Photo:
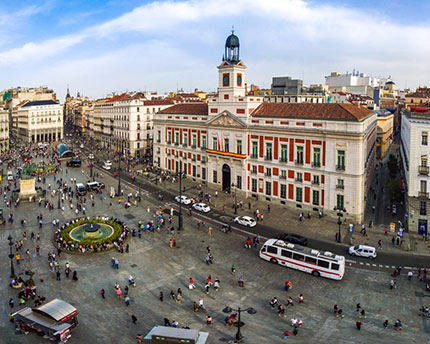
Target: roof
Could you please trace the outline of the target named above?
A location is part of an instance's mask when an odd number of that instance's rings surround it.
[[[55,320],[50,317],[47,317],[37,313],[29,307],[25,307],[12,314],[16,318],[24,322],[36,327],[40,327],[45,330],[49,332],[55,334],[53,333],[61,332],[72,326],[72,324],[66,323],[59,323]]]
[[[39,101],[33,101],[29,102],[26,104],[21,107],[24,107],[34,106],[51,105],[58,105],[60,104],[52,100],[41,100]]]
[[[159,113],[164,114],[179,114],[200,115],[207,115],[208,113],[208,106],[207,104],[202,102],[197,102],[199,103],[185,103],[177,104],[160,111]]]
[[[75,307],[68,303],[59,299],[54,299],[36,308],[33,308],[33,311],[51,318],[58,322],[69,315],[77,311]]]
[[[174,101],[170,99],[160,99],[158,100],[145,100],[144,103],[145,106],[165,105],[173,105],[174,103]]]
[[[332,120],[351,121],[355,122],[360,121],[373,114],[371,110],[350,104],[323,104],[301,103],[272,103],[264,102],[250,115],[253,117],[286,118],[309,119]]]
[[[199,332],[195,330],[170,327],[162,326],[157,326],[152,334],[152,336],[163,336],[173,338],[193,340],[196,341],[199,336]]]

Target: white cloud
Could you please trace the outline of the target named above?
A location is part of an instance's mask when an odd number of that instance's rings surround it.
[[[135,80],[138,75],[149,88],[164,86],[164,90],[174,87],[170,78],[185,78],[172,82],[191,88],[193,84],[200,81],[203,86],[210,89],[216,87],[215,64],[221,60],[222,48],[219,42],[224,39],[231,24],[235,24],[241,43],[241,56],[249,67],[248,80],[269,85],[272,76],[285,74],[301,78],[304,72],[306,82],[323,82],[323,77],[335,69],[342,72],[355,68],[372,75],[391,74],[396,80],[416,85],[426,83],[430,47],[424,43],[430,35],[430,27],[422,25],[402,25],[389,18],[381,17],[363,9],[359,10],[300,0],[190,0],[186,1],[159,1],[143,5],[119,17],[68,35],[39,42],[29,42],[21,46],[0,53],[0,65],[29,66],[38,71],[52,71],[52,61],[65,68],[55,68],[55,74],[49,73],[50,77],[61,79],[73,78],[77,84],[85,84],[89,92],[92,86],[100,93],[104,85],[118,89],[132,88],[140,83]],[[190,62],[199,64],[192,67],[209,76],[195,80]],[[99,77],[93,78],[88,74],[76,74],[69,66],[90,71]],[[98,72],[101,66],[109,67],[110,73],[105,76]],[[75,51],[95,56],[71,58]],[[142,70],[141,61],[145,62],[146,74]],[[170,61],[159,64],[164,58]],[[166,78],[156,79],[165,73]],[[50,80],[44,80],[44,84],[50,84]],[[112,82],[108,78],[117,80]]]

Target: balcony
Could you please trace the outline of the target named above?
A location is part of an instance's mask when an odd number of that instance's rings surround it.
[[[343,165],[336,165],[336,170],[339,171],[345,171],[345,166]]]
[[[419,191],[418,196],[418,197],[423,198],[429,198],[429,192],[427,192]]]
[[[208,163],[207,162],[207,159],[204,157],[202,157],[201,163],[204,164]]]
[[[196,161],[196,158],[194,157],[193,156],[191,160],[194,162]]]
[[[157,139],[157,143],[161,143],[161,139]]]
[[[303,165],[303,160],[295,160],[295,164],[299,165]]]
[[[258,155],[254,154],[251,154],[250,157],[250,159],[258,159]]]
[[[318,161],[314,161],[313,163],[312,161],[312,166],[315,167],[320,167],[321,165],[322,164]]]
[[[429,173],[429,167],[427,166],[421,166],[420,164],[419,169],[419,174],[422,175],[428,175]]]
[[[270,173],[265,172],[267,173],[263,174],[267,177],[271,177],[273,175]]]
[[[312,184],[314,185],[318,185],[321,183],[317,180],[312,180]]]
[[[250,173],[253,174],[257,174],[257,170],[251,170]]]
[[[203,145],[204,146],[202,146],[199,148],[203,151],[206,151],[207,147]]]
[[[194,143],[191,147],[192,149],[196,149],[197,147]]]
[[[185,154],[182,158],[183,160],[187,160],[187,156]]]
[[[288,159],[286,158],[282,158],[282,156],[279,160],[279,161],[284,163],[288,162]]]
[[[303,181],[302,177],[298,177],[294,179],[296,180],[294,181],[299,182],[303,182]]]
[[[167,144],[171,145],[169,144],[173,143],[169,140],[167,142]]]
[[[188,144],[187,143],[183,143],[182,146],[184,147],[188,147]]]
[[[169,152],[167,152],[167,156],[171,156],[171,153]]]
[[[337,189],[343,190],[344,189],[344,185],[342,184],[343,185],[337,184],[336,186],[336,190]]]
[[[272,160],[272,155],[266,155],[264,158],[265,160],[270,161]]]
[[[175,146],[179,146],[179,142],[175,142],[175,144],[174,142]]]
[[[285,180],[287,179],[287,176],[285,175],[280,175],[279,178]]]

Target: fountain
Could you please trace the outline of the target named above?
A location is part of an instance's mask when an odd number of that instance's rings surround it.
[[[87,240],[93,241],[97,241],[103,239],[109,238],[114,232],[114,228],[108,224],[102,223],[85,223],[71,230],[69,234],[70,238],[78,242],[89,241]]]

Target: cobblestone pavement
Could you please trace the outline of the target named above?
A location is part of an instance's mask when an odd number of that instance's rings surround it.
[[[407,342],[425,343],[429,336],[428,320],[417,316],[418,307],[428,302],[428,293],[416,278],[409,282],[405,276],[398,277],[398,288],[394,290],[387,288],[391,276],[385,272],[348,268],[343,281],[332,281],[271,264],[258,258],[256,249],[245,249],[243,237],[214,230],[211,236],[202,230],[198,231],[194,218],[185,217],[185,230],[176,236],[179,247],[171,249],[169,245],[170,233],[144,233],[141,239],[135,237],[130,239],[130,253],[107,252],[86,256],[63,253],[59,263],[62,268],[68,259],[72,269],[78,271],[79,281],[66,280],[63,273],[61,282],[52,279],[48,271],[47,253],[54,250],[50,242],[53,231],[50,221],[58,217],[61,221],[75,217],[68,208],[63,216],[58,210],[43,210],[45,223],[41,231],[41,256],[23,260],[18,270],[22,274],[23,268],[30,268],[36,272],[35,279],[39,294],[50,299],[56,297],[71,303],[78,309],[80,325],[72,331],[71,343],[134,343],[136,333],[145,333],[155,325],[162,324],[164,316],[195,329],[210,332],[208,343],[226,342],[234,336],[236,330],[223,325],[225,314],[221,312],[225,306],[240,307],[253,306],[257,311],[256,315],[243,314],[245,325],[242,330],[246,343],[281,343],[284,330],[292,330],[288,320],[295,316],[304,321],[298,336],[289,339],[300,343],[363,343],[376,342],[380,343]],[[1,343],[42,343],[43,339],[32,333],[28,335],[15,335],[13,327],[8,320],[8,299],[13,296],[17,305],[16,291],[7,287],[9,271],[7,236],[11,234],[15,240],[22,238],[23,230],[38,232],[36,216],[41,210],[36,203],[25,203],[11,210],[15,213],[14,226],[7,226],[0,231],[0,246],[4,255],[0,265],[0,281],[4,287],[0,291],[2,306],[0,329]],[[133,227],[140,220],[148,221],[158,202],[145,197],[138,206],[126,210],[116,202],[110,210],[108,199],[102,203],[98,198],[95,209],[88,205],[86,214],[119,217]],[[287,307],[287,318],[279,318],[268,304],[275,295],[284,306],[289,295],[296,299],[301,292],[305,298],[305,303]],[[123,288],[130,273],[137,278],[137,287],[130,289],[131,305],[126,307],[123,300],[118,300],[114,294],[114,284],[118,281]],[[209,274],[220,279],[222,288],[217,292],[212,289],[207,296],[202,289]],[[354,328],[358,317],[355,306],[359,301],[367,314],[360,332]],[[181,287],[185,297],[179,305],[168,298],[169,292]],[[192,311],[192,302],[202,297],[207,309],[205,313]],[[203,261],[209,244],[215,257],[215,264],[207,266]],[[334,303],[344,309],[345,318],[341,319],[334,318],[332,311]],[[67,178],[75,176],[78,182],[88,180],[77,168],[67,173]],[[405,323],[405,329],[401,332],[394,331],[392,324],[398,317]],[[27,238],[23,247],[34,252],[36,243]],[[111,269],[110,261],[113,256],[119,260],[120,270]],[[195,280],[198,289],[190,291],[187,287],[190,276]],[[286,279],[293,282],[293,288],[287,293],[282,289]],[[116,185],[114,178],[104,176],[102,180],[107,186]],[[19,219],[24,216],[30,221],[24,229],[20,226]],[[238,288],[237,280],[242,275],[245,280],[245,288]],[[213,325],[206,325],[205,317],[209,313],[214,319]],[[381,324],[387,318],[392,326],[385,330]],[[130,318],[133,313],[138,316],[138,323],[133,325]],[[105,288],[107,297],[104,301],[99,293],[101,288]],[[238,268],[235,276],[229,271],[232,263]],[[158,297],[161,290],[164,294],[164,301],[160,302]],[[171,207],[166,201],[162,208]],[[124,184],[124,193],[130,190]],[[276,208],[270,211],[276,216]],[[151,212],[145,210],[149,204]]]

